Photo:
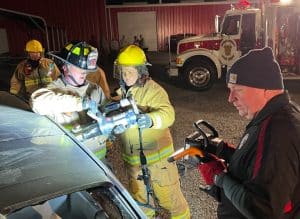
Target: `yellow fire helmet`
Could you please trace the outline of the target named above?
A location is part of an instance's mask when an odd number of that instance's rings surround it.
[[[41,43],[37,40],[34,39],[29,41],[26,44],[25,51],[28,52],[38,52],[42,53],[44,50]]]
[[[147,61],[146,56],[143,50],[139,47],[135,45],[130,45],[122,49],[117,58],[117,60],[116,60],[118,65],[135,66],[143,65],[147,65],[149,64]]]

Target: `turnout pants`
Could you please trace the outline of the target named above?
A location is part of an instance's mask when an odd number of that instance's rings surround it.
[[[165,209],[171,214],[171,218],[176,219],[186,219],[190,218],[190,211],[186,200],[181,191],[178,171],[175,163],[170,163],[165,159],[164,159],[148,166],[151,178],[151,184],[154,191],[155,196],[157,197],[159,206]],[[143,180],[137,180],[138,176],[143,174],[139,165],[132,166],[125,162],[129,177],[129,190],[134,199],[140,203],[145,204],[147,203],[147,194],[146,187]],[[141,205],[142,209],[149,218],[153,218],[155,215],[155,210],[149,206]],[[152,197],[150,195],[150,205],[154,208],[154,202]]]

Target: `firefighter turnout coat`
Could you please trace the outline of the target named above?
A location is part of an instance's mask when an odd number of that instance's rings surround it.
[[[107,99],[110,99],[110,89],[108,84],[107,81],[105,73],[100,67],[97,67],[96,71],[92,72],[89,73],[86,78],[87,80],[92,82],[95,83],[101,87]]]
[[[27,59],[19,63],[16,68],[15,72],[14,72],[10,82],[10,93],[17,95],[26,100],[29,100],[31,94],[36,90],[45,86],[59,77],[60,72],[55,63],[50,59],[42,57],[39,61],[39,65],[34,69],[27,61]]]
[[[151,184],[160,206],[166,209],[170,212],[172,218],[189,218],[190,214],[188,205],[181,191],[180,186],[178,171],[175,163],[171,163],[167,162],[167,157],[174,152],[172,137],[169,128],[173,124],[175,117],[175,113],[165,90],[157,83],[150,79],[143,86],[135,85],[129,88],[125,95],[127,97],[132,96],[141,112],[146,113],[151,117],[153,124],[151,128],[142,129],[142,148],[147,160],[147,164],[151,175]],[[146,188],[142,180],[137,180],[138,176],[142,174],[140,163],[140,141],[138,128],[137,125],[128,129],[120,136],[122,144],[123,156],[127,169],[130,178],[129,183],[129,189],[133,197],[141,204],[144,211],[149,217],[153,217],[155,211],[147,206]]]
[[[92,119],[87,115],[87,111],[82,109],[82,97],[88,97],[98,103],[103,104],[105,100],[105,96],[101,88],[94,83],[86,82],[83,86],[77,87],[70,85],[65,82],[63,76],[58,79],[48,84],[46,88],[39,89],[32,94],[31,99],[31,104],[33,111],[37,113],[42,115],[46,115],[69,130],[76,127],[79,125],[83,126],[91,123]],[[85,145],[100,159],[104,158],[106,152],[105,139],[103,139],[103,135],[83,141]]]

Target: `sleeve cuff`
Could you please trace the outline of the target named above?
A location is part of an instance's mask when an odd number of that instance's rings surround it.
[[[215,185],[221,188],[223,188],[223,180],[226,174],[223,172],[219,174],[216,174],[213,179]]]

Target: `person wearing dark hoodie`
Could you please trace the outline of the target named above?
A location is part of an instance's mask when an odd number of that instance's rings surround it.
[[[291,101],[287,91],[285,91],[280,68],[270,47],[261,49],[251,50],[234,63],[227,73],[226,82],[230,92],[227,100],[234,105],[240,116],[244,117],[250,121],[246,128],[239,144],[235,148],[226,143],[220,144],[216,147],[212,144],[206,149],[218,157],[214,160],[199,166],[200,172],[207,183],[211,185],[205,191],[214,197],[219,202],[217,211],[218,219],[242,219],[246,218],[253,219],[291,219],[300,218],[300,112],[298,106]]]

